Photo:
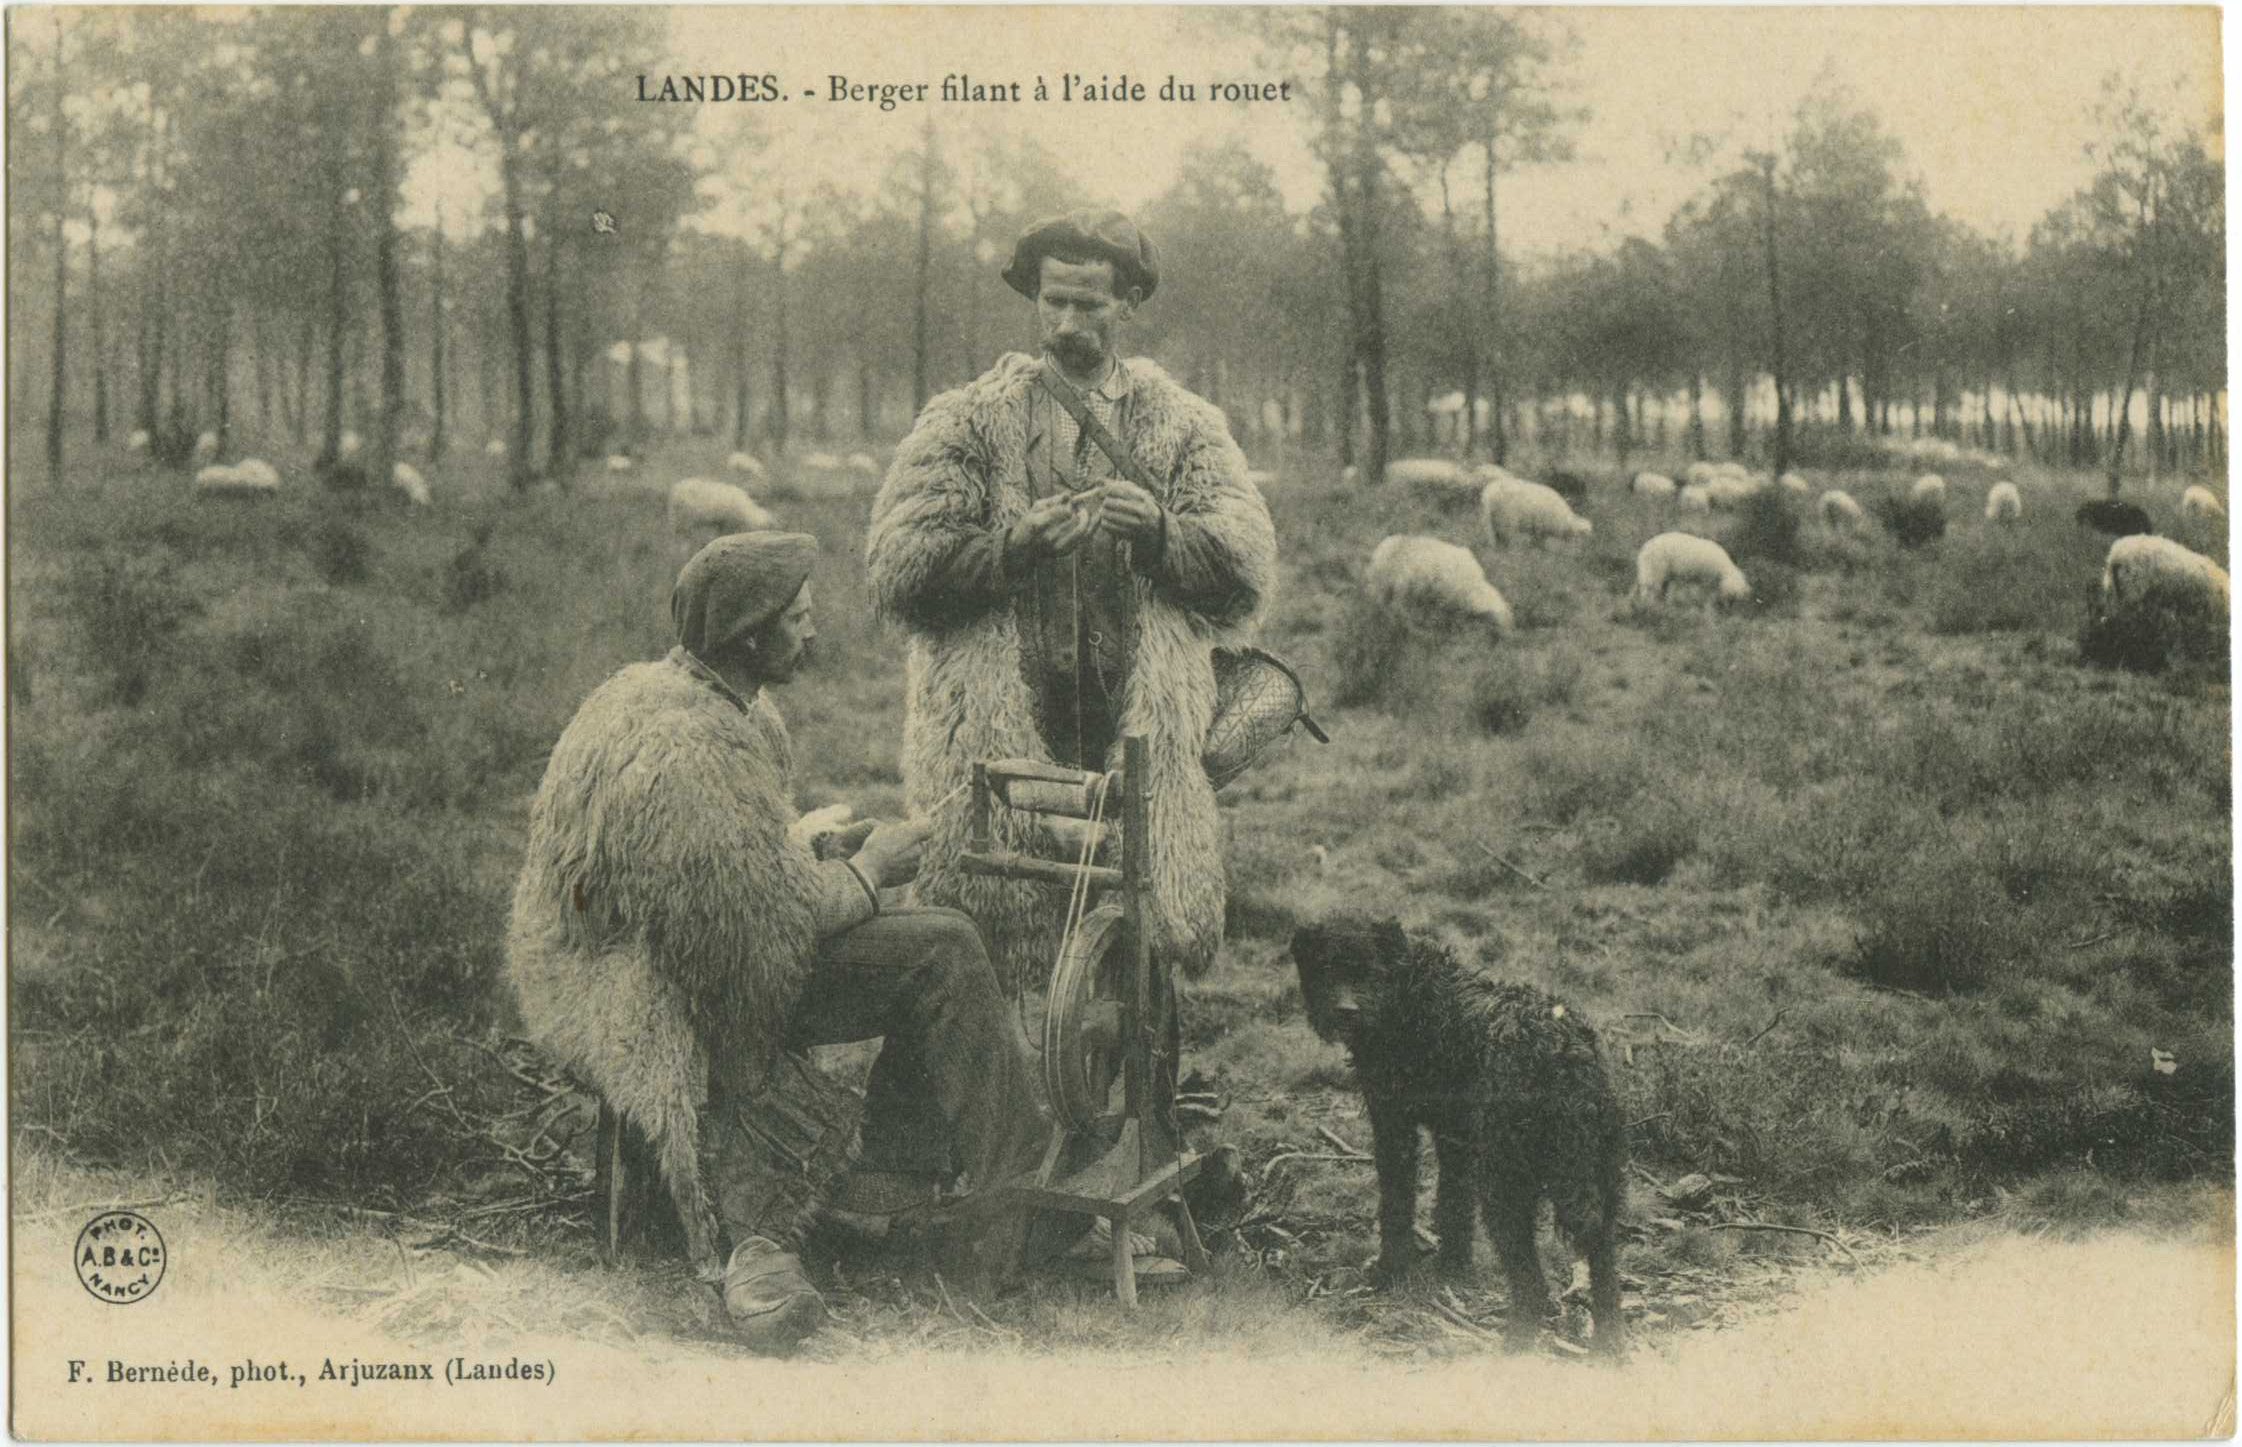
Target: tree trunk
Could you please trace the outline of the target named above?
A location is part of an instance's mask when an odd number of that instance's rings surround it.
[[[66,341],[67,240],[65,225],[69,194],[67,163],[67,120],[63,104],[66,94],[62,13],[59,8],[55,11],[54,118],[56,199],[54,233],[55,255],[55,278],[50,403],[45,442],[50,480],[59,484],[64,457],[63,433],[67,398],[66,375]]]
[[[343,423],[347,305],[346,242],[349,210],[337,193],[329,203],[326,245],[329,266],[326,389],[326,408],[319,464],[330,465],[340,457]],[[345,179],[338,143],[329,142],[327,179],[340,193]]]
[[[789,287],[785,268],[789,248],[787,199],[782,191],[774,281],[773,398],[768,410],[774,451],[783,454],[788,442],[789,422],[788,373],[789,329]]]
[[[1774,160],[1770,155],[1762,163],[1764,182],[1763,233],[1771,312],[1773,373],[1777,410],[1775,444],[1772,469],[1778,477],[1789,468],[1791,437],[1791,418],[1785,367],[1785,352],[1775,210]]]
[[[574,476],[577,451],[570,436],[570,408],[567,390],[567,345],[560,303],[564,285],[560,244],[560,226],[556,224],[545,229],[545,268],[544,285],[547,388],[551,415],[548,430],[548,477],[562,485]],[[638,382],[636,341],[632,345],[632,384],[635,392]]]
[[[1340,399],[1337,411],[1338,453],[1342,468],[1356,465],[1355,442],[1357,415],[1360,404],[1360,382],[1354,341],[1351,332],[1343,350],[1340,379]]]
[[[250,342],[252,349],[256,407],[256,425],[260,434],[269,437],[274,430],[272,408],[272,366],[266,337],[267,329],[265,313],[260,309],[251,312]]]
[[[98,211],[89,204],[89,273],[88,294],[89,318],[92,335],[94,406],[94,440],[97,446],[106,445],[110,436],[107,357],[100,272],[100,244]]]
[[[230,453],[230,300],[221,297],[217,303],[216,329],[212,347],[210,385],[215,415],[214,429],[218,442],[218,456],[223,457]]]
[[[1724,402],[1726,406],[1729,438],[1728,450],[1731,459],[1739,459],[1744,455],[1747,439],[1746,425],[1747,385],[1746,373],[1740,355],[1732,346],[1729,356],[1728,378]]]
[[[1500,298],[1500,263],[1497,223],[1498,154],[1495,136],[1489,134],[1482,139],[1484,158],[1484,217],[1486,237],[1486,268],[1484,302],[1484,341],[1489,377],[1492,460],[1498,465],[1506,464],[1509,439],[1506,421],[1506,382]]]
[[[395,476],[406,395],[406,344],[395,210],[398,179],[397,58],[389,8],[373,11],[377,65],[375,172],[371,194],[376,251],[378,306],[382,329],[379,408],[374,441],[371,481],[376,489],[389,488]]]
[[[298,446],[306,442],[309,428],[311,371],[315,355],[316,329],[313,314],[307,309],[301,319],[299,341],[295,356],[294,404],[290,422],[291,435]]]
[[[634,288],[630,338],[626,372],[626,382],[630,397],[628,409],[628,433],[632,445],[637,445],[646,433],[643,366],[641,340],[645,334],[646,305],[645,288],[642,284]]]
[[[517,491],[526,490],[532,482],[531,453],[534,423],[534,381],[528,273],[529,263],[520,180],[519,141],[510,119],[500,125],[502,187],[507,228],[508,266],[506,302],[514,363],[515,401],[513,440],[508,459],[509,483]]]
[[[1695,460],[1703,460],[1706,456],[1702,403],[1703,379],[1702,374],[1693,368],[1689,376],[1690,422],[1689,432],[1691,457]]]
[[[732,328],[735,394],[733,448],[738,451],[748,451],[751,428],[750,386],[747,318],[751,255],[748,245],[743,241],[738,244],[738,262],[735,277],[735,314]]]
[[[857,365],[859,433],[862,440],[871,441],[875,435],[874,389],[869,344],[860,337],[857,349]]]
[[[428,454],[432,463],[441,462],[448,446],[449,378],[447,362],[448,318],[446,312],[444,211],[439,202],[432,242],[431,267],[431,367],[432,427]]]
[[[929,297],[932,244],[935,215],[936,140],[932,114],[929,109],[922,132],[920,212],[917,245],[913,355],[914,359],[914,414],[923,410],[929,397]],[[825,424],[823,406],[817,418],[821,437]]]

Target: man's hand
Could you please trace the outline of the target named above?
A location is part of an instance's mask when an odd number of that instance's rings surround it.
[[[1006,539],[1007,552],[1016,558],[1031,561],[1050,556],[1062,556],[1075,550],[1087,536],[1092,526],[1092,511],[1074,503],[1068,495],[1054,494],[1036,502],[1012,524]]]
[[[899,821],[879,823],[854,856],[854,862],[881,889],[909,883],[919,871],[923,849],[933,827],[932,821]]]
[[[1124,540],[1133,543],[1144,543],[1156,540],[1160,536],[1162,511],[1158,503],[1145,488],[1124,479],[1114,479],[1104,484],[1104,508],[1101,526],[1112,531]]]

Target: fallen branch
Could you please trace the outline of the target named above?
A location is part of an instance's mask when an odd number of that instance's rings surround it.
[[[1483,842],[1476,840],[1472,841],[1493,860],[1521,878],[1537,889],[1546,890],[1548,886],[1542,879],[1536,877],[1492,849]]]
[[[1775,1029],[1782,1021],[1787,1011],[1787,1007],[1782,1007],[1777,1009],[1773,1017],[1767,1025],[1743,1043],[1743,1048],[1749,1048]]]
[[[1291,1152],[1273,1158],[1263,1166],[1264,1173],[1272,1171],[1279,1165],[1293,1161],[1339,1162],[1357,1164],[1373,1164],[1373,1157],[1357,1154],[1316,1153],[1310,1152]]]
[[[1816,1229],[1779,1223],[1751,1221],[1712,1222],[1707,1229],[1714,1230],[1752,1230],[1787,1233],[1808,1236],[1835,1246],[1857,1265],[1862,1263],[1855,1252],[1834,1234]]]
[[[1322,1136],[1340,1150],[1353,1155],[1362,1155],[1366,1154],[1328,1127],[1319,1123],[1313,1128]]]
[[[78,1213],[101,1213],[116,1211],[159,1208],[190,1197],[184,1193],[174,1193],[164,1197],[116,1203],[96,1200],[49,1208],[17,1218],[18,1226],[57,1216],[66,1216]]]
[[[1430,1303],[1434,1311],[1462,1329],[1473,1338],[1498,1343],[1501,1339],[1498,1334],[1475,1322],[1444,1300],[1436,1299]]]

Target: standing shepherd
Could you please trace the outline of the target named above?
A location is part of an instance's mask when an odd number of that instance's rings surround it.
[[[1091,772],[1117,767],[1124,735],[1148,738],[1153,947],[1192,976],[1210,967],[1222,939],[1225,887],[1218,818],[1202,757],[1217,698],[1211,648],[1243,640],[1274,592],[1275,542],[1270,516],[1220,412],[1145,359],[1120,360],[1119,333],[1160,279],[1153,246],[1124,214],[1086,210],[1040,222],[1018,240],[1002,279],[1037,307],[1044,356],[1006,355],[972,384],[932,399],[902,446],[874,506],[867,557],[880,609],[909,628],[908,713],[901,768],[913,810],[930,810],[967,779],[975,759],[1034,756]],[[980,923],[1008,989],[1040,981],[1053,959],[1066,902],[1063,887],[966,876],[955,861],[967,842],[968,812],[961,801],[939,812],[914,897],[959,908]],[[1034,847],[1020,835],[1035,825],[999,810],[1000,847]]]

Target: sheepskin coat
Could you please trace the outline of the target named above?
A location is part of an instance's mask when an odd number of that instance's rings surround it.
[[[974,383],[932,399],[898,452],[874,506],[866,553],[879,608],[911,630],[902,772],[913,813],[928,811],[968,778],[975,760],[1015,757],[1046,759],[1021,665],[1018,599],[962,616],[933,594],[957,548],[1011,525],[1029,506],[1030,395],[1039,359],[1010,353]],[[1190,393],[1147,359],[1131,359],[1132,390],[1117,433],[1152,481],[1156,500],[1176,518],[1186,518],[1232,576],[1233,589],[1219,613],[1187,609],[1148,576],[1135,576],[1136,648],[1121,701],[1119,735],[1144,734],[1149,745],[1149,861],[1154,893],[1154,948],[1192,975],[1210,966],[1222,939],[1225,887],[1219,821],[1201,759],[1215,701],[1211,649],[1247,639],[1274,592],[1276,549],[1270,515],[1218,408]],[[967,800],[959,797],[940,810],[915,889],[916,902],[960,908],[979,923],[1007,989],[1041,984],[1051,968],[1067,900],[1064,888],[965,876],[955,864],[970,832]],[[1053,854],[1055,845],[1028,816],[993,810],[997,847]],[[1121,763],[1117,741],[1106,766]]]
[[[589,697],[558,740],[531,809],[527,855],[514,893],[506,963],[530,1038],[601,1093],[655,1143],[673,1187],[695,1171],[696,1109],[706,1097],[712,1066],[728,1094],[751,1095],[768,1077],[815,950],[816,862],[808,847],[790,838],[792,749],[783,720],[765,694],[745,707],[674,660],[626,666]]]

